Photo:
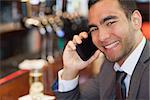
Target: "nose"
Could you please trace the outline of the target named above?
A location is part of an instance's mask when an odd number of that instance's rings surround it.
[[[103,27],[100,28],[99,26],[99,40],[102,42],[108,39],[109,37],[110,39],[110,31],[106,28],[101,28]]]

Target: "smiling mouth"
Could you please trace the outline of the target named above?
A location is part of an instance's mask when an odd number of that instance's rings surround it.
[[[104,46],[105,49],[109,49],[113,48],[117,46],[118,43],[119,45],[119,41],[115,41],[117,42],[114,42],[108,45]]]

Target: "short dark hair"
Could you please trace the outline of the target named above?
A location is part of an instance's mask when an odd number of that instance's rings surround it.
[[[132,14],[136,9],[137,11],[136,0],[118,0],[119,3],[121,7],[124,11],[128,19],[129,18],[130,18]],[[103,1],[101,0],[89,0],[88,5],[89,10],[90,9],[92,5],[93,5],[99,1]]]

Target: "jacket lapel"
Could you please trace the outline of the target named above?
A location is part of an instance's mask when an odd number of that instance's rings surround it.
[[[139,60],[135,69],[134,68],[133,77],[132,75],[129,89],[129,95],[127,99],[132,100],[136,100],[137,95],[139,87],[141,80],[143,74],[145,69],[148,65],[145,65],[144,61],[145,62],[150,58],[149,55],[149,42],[146,42],[146,44],[141,56]]]
[[[129,89],[129,95],[127,99],[132,100],[136,100],[136,98],[138,91],[141,80],[141,78],[143,74],[144,70],[146,66],[143,64],[138,64],[138,65],[135,72],[134,71],[132,78],[131,76],[131,81]]]
[[[101,71],[102,71],[100,75],[100,100],[107,100],[111,98],[113,98],[113,92],[114,88],[113,90],[115,79],[115,72],[113,68],[114,63],[108,62],[107,59],[105,63],[104,61],[104,64]]]

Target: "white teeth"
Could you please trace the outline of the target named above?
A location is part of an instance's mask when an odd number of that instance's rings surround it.
[[[109,49],[113,47],[120,42],[118,41],[116,42],[115,42],[107,46],[104,47],[107,49]]]

